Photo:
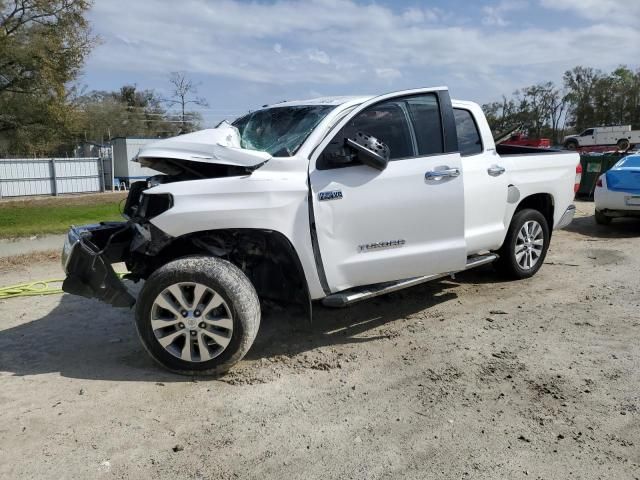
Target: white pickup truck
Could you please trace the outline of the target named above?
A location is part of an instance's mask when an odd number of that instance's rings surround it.
[[[533,276],[543,263],[553,229],[569,225],[574,213],[573,198],[579,179],[579,156],[575,153],[496,145],[480,107],[472,102],[451,101],[447,88],[429,88],[397,92],[374,97],[344,97],[280,103],[252,112],[230,124],[152,143],[140,149],[138,161],[164,174],[133,185],[124,208],[125,220],[71,228],[62,255],[67,277],[62,288],[67,292],[97,298],[118,307],[132,307],[136,301],[112,269],[112,263],[126,262],[131,280],[146,280],[136,302],[136,326],[144,347],[156,361],[176,373],[215,374],[224,372],[246,355],[258,331],[261,298],[300,304],[310,316],[312,301],[321,301],[325,306],[338,307],[492,262],[498,270],[516,280]]]
[[[620,150],[624,151],[629,149],[633,146],[640,143],[640,130],[633,130],[630,124],[625,126],[616,126],[588,128],[579,134],[567,136],[563,139],[563,144],[566,149],[574,150],[580,147],[599,146],[615,146]]]

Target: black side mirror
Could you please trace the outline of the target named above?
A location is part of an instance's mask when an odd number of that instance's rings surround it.
[[[390,150],[388,146],[376,138],[363,132],[358,131],[353,137],[347,137],[344,144],[358,153],[358,159],[364,164],[379,170],[384,170],[388,164],[390,156]]]

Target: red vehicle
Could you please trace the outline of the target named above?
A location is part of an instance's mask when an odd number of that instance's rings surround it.
[[[551,143],[549,138],[535,138],[529,137],[522,133],[514,133],[507,139],[501,142],[501,144],[506,145],[514,145],[530,147],[539,148],[550,148]]]

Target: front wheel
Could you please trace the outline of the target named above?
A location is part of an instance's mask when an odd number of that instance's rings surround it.
[[[136,309],[136,327],[143,345],[152,358],[164,367],[176,373],[185,374],[217,375],[225,372],[244,357],[255,339],[260,321],[260,305],[255,289],[243,272],[227,261],[212,257],[194,257],[183,258],[168,263],[153,273],[147,280],[140,294]]]
[[[503,245],[498,252],[499,258],[495,264],[498,271],[513,279],[522,279],[532,277],[542,266],[548,249],[550,238],[550,232],[546,219],[539,211],[531,209],[523,209],[515,214],[510,225]]]

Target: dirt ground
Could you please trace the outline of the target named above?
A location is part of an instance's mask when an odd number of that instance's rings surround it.
[[[579,216],[568,230],[555,233],[545,266],[534,279],[514,283],[502,282],[489,267],[459,275],[456,279],[427,284],[341,310],[316,309],[313,324],[279,309],[265,313],[257,341],[246,359],[223,379],[196,380],[166,373],[149,360],[135,336],[131,313],[65,294],[0,301],[0,478],[228,479],[233,478],[377,479],[382,478],[483,479],[636,479],[640,477],[640,221],[621,221],[604,228],[594,225],[592,203],[578,203]],[[62,276],[58,263],[45,262],[6,268],[0,275],[0,285]]]

